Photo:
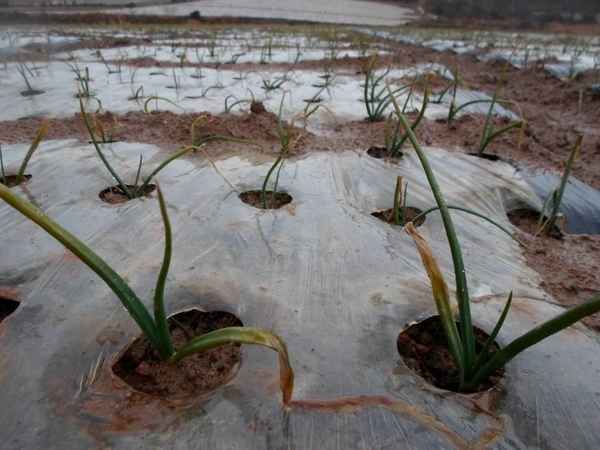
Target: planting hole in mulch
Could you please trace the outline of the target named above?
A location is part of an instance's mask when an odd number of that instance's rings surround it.
[[[507,214],[509,221],[523,232],[533,236],[537,235],[537,225],[539,220],[540,212],[525,208],[511,210]],[[556,227],[550,232],[550,237],[557,239],[562,239],[562,232]],[[544,228],[539,232],[548,235],[548,228],[547,219],[545,216],[543,220]]]
[[[371,213],[371,215],[381,220],[391,224],[395,225],[393,214],[393,209],[389,209],[384,211],[378,211]],[[410,222],[416,217],[424,211],[414,207],[406,207],[405,218],[406,223]],[[418,227],[424,223],[427,217],[423,217],[413,224]],[[405,207],[401,206],[399,210],[400,221],[402,221],[402,217]]]
[[[26,90],[28,91],[23,91],[19,94],[22,96],[27,97],[39,95],[45,93],[45,91],[37,90]]]
[[[226,383],[235,375],[237,366],[241,358],[241,345],[234,343],[226,344],[208,351],[185,357],[176,364],[169,364],[159,359],[158,354],[146,337],[142,335],[129,345],[112,366],[113,373],[134,389],[147,394],[175,399],[184,399],[200,395],[213,390]],[[218,311],[206,312],[193,309],[170,316],[168,322],[174,348],[178,349],[194,338],[222,328],[243,326],[241,320],[231,313]]]
[[[4,184],[6,186],[10,188],[15,186],[15,181],[17,177],[17,174],[6,174],[5,176],[6,180],[6,185],[2,176],[0,174],[0,184]],[[32,175],[30,174],[24,174],[19,184],[24,184],[28,182],[32,177]]]
[[[0,323],[7,317],[16,311],[20,304],[19,302],[8,298],[0,297]]]
[[[127,202],[129,199],[120,186],[116,185],[102,190],[99,194],[99,198],[104,202],[111,204],[119,204]],[[147,196],[153,192],[157,187],[153,184],[149,184],[143,194],[136,197],[137,198]],[[131,191],[135,190],[133,185],[127,185],[127,188]]]
[[[265,192],[267,208],[265,209],[278,209],[287,204],[291,203],[293,199],[292,196],[284,192],[276,192],[272,208],[270,206],[273,193],[272,189]],[[245,203],[260,209],[264,209],[261,197],[262,190],[252,190],[250,191],[246,191],[239,194],[239,198]]]
[[[458,392],[459,381],[456,366],[447,342],[439,316],[434,316],[410,326],[400,333],[397,340],[398,351],[405,364],[415,373],[431,384],[442,389]],[[477,392],[481,392],[490,389],[498,383],[504,374],[504,368],[499,369],[478,387]],[[477,357],[481,351],[487,338],[488,334],[473,325],[475,341],[475,352]],[[500,348],[495,341],[487,360],[489,360]],[[460,331],[458,322],[457,326]]]
[[[393,156],[388,155],[386,148],[384,147],[371,146],[367,151],[367,154],[372,157],[377,159],[381,159],[398,160],[402,158],[403,154],[400,150]]]
[[[472,156],[487,160],[492,162],[496,162],[502,159],[501,157],[496,155],[483,153],[484,154],[479,155],[475,153],[468,153],[469,156]]]

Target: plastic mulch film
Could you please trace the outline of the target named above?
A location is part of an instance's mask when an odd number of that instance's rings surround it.
[[[425,209],[435,204],[414,151],[407,150],[397,165],[371,158],[362,151],[318,153],[284,163],[278,187],[293,196],[293,203],[281,209],[265,211],[244,204],[206,160],[177,160],[159,174],[174,232],[173,257],[165,295],[169,313],[193,307],[235,313],[245,325],[266,328],[280,335],[286,341],[297,380],[290,409],[282,409],[276,353],[260,347],[245,346],[237,376],[224,386],[198,399],[180,402],[135,395],[110,375],[109,367],[119,351],[140,333],[111,290],[87,267],[6,204],[0,204],[0,284],[16,286],[21,307],[0,325],[0,440],[6,448],[178,448],[423,448],[596,448],[600,447],[598,384],[600,340],[598,334],[576,325],[529,349],[508,364],[504,378],[494,390],[476,395],[453,394],[428,385],[405,366],[396,349],[396,339],[404,325],[436,313],[429,282],[412,241],[403,231],[371,216],[372,211],[390,208],[397,174],[408,181],[408,205]],[[114,183],[90,145],[69,141],[44,142],[29,164],[33,180],[15,189],[84,241],[118,271],[149,306],[164,249],[163,227],[156,197],[111,206],[100,201],[98,192]],[[539,287],[539,276],[526,266],[516,242],[486,221],[452,211],[465,259],[475,324],[490,333],[511,289],[515,292],[514,304],[497,341],[503,345],[562,310]],[[524,205],[541,206],[533,190],[508,166],[428,147],[429,158],[449,204],[467,206],[509,227],[505,209]],[[166,156],[152,146],[116,143],[107,156],[125,179],[134,179],[140,152],[144,154],[144,176]],[[219,171],[240,191],[259,188],[269,165],[235,157],[216,161]],[[433,212],[419,229],[431,244],[451,288],[453,284],[451,261],[440,216]],[[22,158],[27,146],[4,146],[5,165],[10,168]]]
[[[265,70],[245,73],[242,81],[240,71],[190,67],[163,69],[140,67],[128,74],[107,73],[107,66],[96,56],[91,56],[87,50],[78,52],[78,68],[83,74],[87,68],[90,80],[88,84],[90,98],[84,98],[85,109],[90,113],[102,110],[118,114],[136,111],[168,110],[175,113],[208,111],[216,115],[240,100],[232,111],[249,107],[251,97],[264,102],[266,109],[278,114],[282,98],[289,86],[293,86],[293,95],[288,95],[283,103],[283,117],[288,119],[308,106],[324,105],[329,111],[320,107],[312,117],[324,122],[363,120],[366,115],[363,94],[364,75],[340,74],[334,76],[328,86],[324,84],[321,71],[312,70],[272,71],[265,65]],[[0,120],[16,120],[23,117],[71,117],[80,110],[78,95],[83,86],[76,78],[73,68],[63,61],[52,61],[35,69],[37,76],[29,80],[32,89],[45,92],[39,95],[23,96],[26,86],[16,63],[8,63],[0,75],[0,81],[4,87],[0,93],[0,100],[6,107],[0,111]],[[427,64],[401,69],[394,69],[388,73],[394,87],[406,86],[418,74],[433,71],[446,78],[452,79],[452,74],[443,66],[436,64]],[[165,47],[106,50],[106,58],[137,58],[149,54],[158,59],[173,62],[174,54]],[[431,120],[447,119],[451,97],[445,94],[441,104],[429,103],[424,116]],[[473,100],[492,100],[485,93],[458,89],[456,104],[460,105]],[[293,63],[297,50],[287,48],[274,50],[273,62],[282,61]],[[489,102],[466,106],[465,112],[488,114]],[[520,117],[498,104],[494,104],[494,113],[516,121]],[[423,100],[421,95],[415,94],[408,103],[408,111],[420,110]],[[401,105],[407,101],[409,90],[407,86],[397,100]],[[302,60],[310,60],[316,56],[323,57],[323,51],[302,55]],[[265,86],[282,82],[281,89],[266,90]],[[232,57],[230,52],[224,52],[215,59]],[[256,61],[257,54],[247,56],[247,61]],[[190,52],[189,58],[195,61],[200,57]],[[392,111],[392,106],[388,105],[383,114]],[[386,71],[378,70],[375,76],[380,76]]]
[[[570,234],[600,234],[600,192],[573,177],[569,177],[564,193],[564,196],[559,209],[560,213],[564,214],[564,219],[560,227]],[[524,171],[521,174],[538,195],[543,202],[550,192],[558,187],[561,181],[561,178],[549,172],[541,172],[531,173]],[[549,214],[551,207],[545,212]]]

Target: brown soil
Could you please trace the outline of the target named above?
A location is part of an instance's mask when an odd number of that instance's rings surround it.
[[[457,369],[448,345],[439,316],[434,316],[408,327],[399,334],[397,341],[398,352],[407,366],[414,372],[431,384],[443,389],[458,392],[458,376]],[[499,382],[505,371],[502,367],[486,380],[478,387],[477,393],[491,388]],[[488,337],[486,333],[473,325],[476,356],[480,353]],[[500,348],[495,342],[490,351],[488,359],[492,357]]]
[[[412,220],[424,211],[414,207],[407,207],[401,206],[399,209],[400,221],[402,218],[403,213],[406,208],[405,216],[406,222],[414,221]],[[391,224],[395,225],[393,214],[393,208],[384,211],[380,211],[374,212],[371,215],[381,220]],[[424,223],[427,217],[423,217],[413,224],[418,227]]]
[[[241,344],[227,344],[206,352],[185,357],[176,364],[169,364],[159,359],[158,354],[145,336],[140,336],[130,345],[112,367],[113,373],[133,388],[144,393],[176,399],[197,396],[215,389],[231,379],[234,374],[234,369],[241,359]],[[195,309],[172,315],[168,321],[175,350],[194,338],[219,329],[234,326],[243,326],[240,320],[232,314],[224,312],[202,312]]]
[[[15,181],[17,178],[17,174],[5,174],[6,181],[6,185],[4,182],[4,180],[0,173],[0,184],[5,184],[8,188],[16,186],[15,185]],[[24,184],[31,180],[32,176],[31,174],[24,174],[19,184]]]
[[[524,69],[509,68],[498,97],[518,102],[519,109],[508,105],[517,115],[521,111],[527,125],[519,146],[519,130],[515,129],[495,139],[486,149],[486,153],[497,156],[521,169],[562,172],[578,133],[584,134],[582,147],[571,175],[600,190],[600,127],[600,97],[591,93],[588,88],[600,82],[600,70],[587,71],[567,82],[555,78],[533,61]],[[531,247],[523,251],[528,262],[544,279],[543,288],[561,304],[566,306],[596,294],[600,289],[600,247],[597,236],[571,236],[558,240],[538,236]],[[421,46],[374,39],[373,44],[388,48],[392,54],[379,57],[379,64],[396,66],[429,63],[440,63],[451,69],[457,62],[461,87],[493,95],[504,61],[480,62],[475,54],[457,55],[450,51],[440,52]],[[156,111],[146,114],[140,111],[117,116],[107,112],[99,116],[103,123],[112,123],[116,117],[115,138],[121,141],[156,144],[167,152],[174,152],[190,144],[189,127],[200,114],[178,114]],[[277,129],[277,116],[254,105],[250,113],[209,115],[200,132],[200,137],[219,135],[253,141],[261,145],[266,155],[278,155],[281,150]],[[288,157],[292,159],[310,152],[366,149],[384,144],[385,122],[370,123],[366,121],[323,126],[318,136],[305,131]],[[476,152],[485,117],[479,114],[463,114],[450,123],[423,120],[414,132],[421,143],[463,153]],[[0,136],[7,143],[30,143],[41,126],[41,119],[26,118],[20,120],[0,123]],[[54,119],[45,139],[76,138],[86,142],[89,138],[80,115],[71,118]],[[203,146],[212,158],[258,151],[254,147],[230,142],[210,141]],[[367,57],[335,59],[329,68],[334,72],[357,73],[364,69]],[[434,96],[445,87],[449,81],[437,77],[429,82]],[[301,61],[295,68],[323,70],[323,61]],[[186,154],[185,158],[204,158],[202,152]],[[496,130],[507,122],[499,117],[494,124]],[[222,64],[222,68],[240,68],[240,64]],[[77,45],[91,49],[85,39]],[[482,53],[493,50],[494,45],[490,44]],[[36,52],[25,58],[34,61]],[[121,44],[108,40],[106,46]],[[581,31],[577,27],[560,31]],[[415,117],[414,113],[407,117],[411,123]],[[357,91],[357,100],[363,95]]]
[[[374,158],[379,159],[399,160],[404,154],[400,151],[393,155],[388,155],[386,147],[372,146],[367,150],[367,154]]]
[[[99,198],[104,202],[111,204],[119,204],[124,203],[130,200],[120,186],[116,185],[102,190],[99,194]],[[153,184],[149,184],[144,192],[134,198],[145,197],[150,195],[157,187]],[[126,185],[132,194],[135,189],[136,188],[132,185]]]
[[[509,213],[509,220],[522,231],[516,233],[528,246],[523,251],[528,263],[542,275],[543,280],[541,287],[555,298],[558,304],[567,307],[574,306],[587,299],[600,295],[600,235],[561,235],[559,231],[555,229],[549,236],[547,230],[543,230],[535,236],[539,213],[528,210],[516,210]],[[592,329],[600,332],[600,312],[581,320],[583,323]]]
[[[518,209],[512,210],[507,213],[507,216],[511,223],[528,235],[533,236],[538,235],[538,223],[540,216],[539,212],[529,209],[524,208],[522,209]],[[544,216],[542,223],[542,228],[540,232],[547,236],[557,239],[561,239],[562,235],[561,231],[555,227],[551,232],[548,230],[547,217]]]
[[[262,190],[253,190],[240,193],[239,197],[243,202],[259,209],[263,209],[261,197]],[[273,204],[273,208],[265,208],[268,209],[278,209],[283,206],[292,202],[292,196],[287,193],[283,192],[276,192]],[[269,206],[273,197],[273,191],[269,190],[265,192],[267,206]]]

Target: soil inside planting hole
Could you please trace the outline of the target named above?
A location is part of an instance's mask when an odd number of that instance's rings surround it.
[[[484,153],[480,155],[479,155],[476,153],[469,153],[470,156],[472,156],[480,158],[493,162],[499,161],[503,158],[499,157],[501,156]]]
[[[404,362],[410,369],[429,383],[443,389],[458,392],[459,381],[456,366],[447,342],[439,316],[434,316],[410,326],[399,334],[397,341],[398,351]],[[477,388],[477,392],[487,390],[498,384],[504,373],[504,368],[500,368]],[[487,338],[488,334],[473,325],[476,357],[481,351]],[[488,356],[488,361],[500,348],[495,342]],[[457,326],[460,331],[458,322]]]
[[[21,96],[28,97],[39,95],[45,93],[45,91],[35,90],[28,90],[26,91],[22,91],[20,94]]]
[[[273,194],[273,190],[267,190],[265,193],[267,208],[265,209],[278,209],[292,202],[292,196],[284,192],[276,192],[272,208],[269,207]],[[260,209],[264,209],[261,197],[262,190],[252,190],[240,193],[239,198],[245,203]]]
[[[405,207],[401,206],[399,210],[400,221],[402,221],[402,216],[404,211],[406,210],[405,215],[405,222],[407,223],[413,221],[413,219],[424,211],[414,207]],[[389,209],[384,211],[378,211],[371,213],[371,215],[381,220],[391,224],[395,225],[393,214],[393,209]],[[423,217],[417,221],[413,226],[418,227],[424,223],[427,217]]]
[[[367,154],[372,157],[378,159],[400,160],[404,154],[400,151],[393,155],[389,156],[385,147],[372,146],[367,150]]]
[[[142,335],[129,345],[112,367],[113,373],[133,388],[143,393],[175,399],[183,399],[197,396],[215,389],[233,378],[236,367],[241,359],[241,344],[232,343],[198,354],[185,357],[176,364],[169,364],[161,360],[146,337]],[[182,312],[169,317],[168,322],[175,350],[194,338],[222,328],[243,326],[241,320],[231,313],[223,312],[203,312],[196,309]]]
[[[540,215],[540,212],[525,208],[510,210],[507,214],[509,221],[523,232],[529,234],[527,235],[535,236],[537,232],[537,228]],[[545,227],[539,232],[555,239],[562,239],[562,232],[556,227],[548,235],[548,228],[547,217],[544,216],[542,224]]]
[[[116,185],[102,190],[99,194],[99,198],[104,202],[111,204],[119,204],[124,203],[130,200],[120,186]],[[157,187],[153,184],[149,184],[143,194],[136,197],[137,198],[147,196],[153,192]],[[126,185],[130,191],[134,191],[134,185]]]
[[[7,174],[5,175],[6,183],[4,183],[4,179],[0,174],[0,183],[10,188],[15,186],[15,181],[17,178],[17,174]],[[32,178],[32,174],[24,174],[19,184],[23,184],[28,182]]]

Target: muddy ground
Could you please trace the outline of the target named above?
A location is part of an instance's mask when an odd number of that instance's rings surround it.
[[[583,134],[583,146],[571,174],[594,188],[600,189],[600,94],[595,94],[588,87],[600,83],[600,70],[588,71],[567,82],[557,79],[548,73],[538,64],[531,63],[526,69],[509,68],[499,96],[517,103],[518,107],[507,107],[524,118],[527,124],[523,135],[516,129],[501,136],[492,142],[486,151],[517,167],[541,171],[549,170],[559,173],[563,170],[577,136]],[[600,294],[600,236],[564,236],[559,239],[518,231],[529,246],[523,250],[529,264],[539,272],[544,280],[542,286],[558,303],[568,306]],[[108,111],[99,116],[107,129],[113,123],[115,140],[154,144],[171,153],[190,144],[189,126],[200,114],[175,114],[167,112],[144,113],[140,111],[115,116]],[[450,51],[438,52],[421,46],[384,42],[394,53],[380,60],[380,64],[411,65],[422,63],[440,63],[452,69],[458,63],[460,80],[463,87],[492,95],[504,65],[502,61],[479,62],[475,54],[457,55]],[[365,121],[323,126],[318,135],[305,131],[289,158],[297,158],[307,153],[325,151],[335,152],[383,144],[384,122],[370,123]],[[220,135],[254,141],[262,145],[266,154],[275,156],[280,150],[276,116],[270,112],[246,113],[210,115],[202,131],[202,136]],[[450,123],[424,120],[415,131],[422,144],[470,154],[476,151],[485,117],[478,114],[465,114]],[[41,124],[41,119],[27,118],[16,121],[0,123],[0,137],[4,143],[27,143],[32,141]],[[90,140],[80,115],[71,118],[54,119],[45,139],[77,138],[82,141]],[[215,158],[242,152],[255,152],[252,147],[215,141],[205,145],[208,154]],[[367,58],[335,60],[331,71],[363,72]],[[299,62],[296,68],[323,70],[322,61]],[[138,66],[170,66],[147,58],[130,62]],[[430,80],[431,90],[441,91],[448,82],[439,78]],[[600,331],[600,313],[584,321],[588,325]],[[498,118],[495,125],[497,129],[506,123]],[[27,60],[34,58],[36,48],[32,48]],[[185,157],[204,158],[198,152]],[[232,68],[223,63],[220,68]],[[126,45],[115,41],[114,46]],[[365,107],[357,102],[357,108]]]

